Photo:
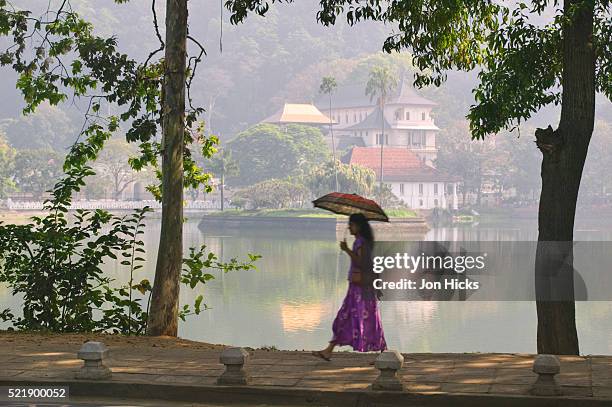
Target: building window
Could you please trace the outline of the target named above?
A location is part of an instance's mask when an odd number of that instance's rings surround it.
[[[434,195],[438,195],[438,185],[436,182],[434,185]]]
[[[357,113],[354,113],[354,122],[357,122]]]
[[[419,201],[419,206],[422,207],[423,207],[423,201],[421,198]]]
[[[437,207],[438,207],[438,199],[434,199],[434,206]]]
[[[426,134],[423,132],[421,136],[421,145],[425,147],[426,145]]]
[[[348,125],[349,121],[349,115],[347,112],[345,116],[346,121],[345,121]]]
[[[404,195],[404,185],[402,182],[400,185],[400,194],[403,195]]]
[[[421,116],[423,121],[427,120],[426,119],[426,113],[424,112],[422,112]]]
[[[384,144],[387,145],[388,143],[388,134],[385,134],[383,140],[383,135],[381,134],[376,134],[376,144],[378,145],[382,145],[384,139]]]
[[[410,111],[406,111],[405,114],[405,120],[410,120]]]
[[[412,145],[416,146],[420,146],[421,144],[421,134],[420,134],[417,132],[413,132],[412,135],[411,140],[412,138]]]
[[[419,195],[423,195],[423,184],[421,184],[423,183],[419,184]]]

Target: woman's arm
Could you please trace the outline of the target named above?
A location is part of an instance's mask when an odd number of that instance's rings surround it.
[[[344,247],[341,245],[342,250],[344,251],[350,256],[351,260],[355,262],[355,264],[360,264],[361,258],[362,260],[363,251],[363,247],[361,246],[357,248],[356,252],[348,248],[345,243]]]

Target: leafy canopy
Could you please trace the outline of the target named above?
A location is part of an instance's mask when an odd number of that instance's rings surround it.
[[[10,37],[9,46],[0,50],[0,66],[11,66],[18,76],[17,85],[26,103],[23,114],[31,114],[44,102],[54,106],[69,99],[85,101],[85,119],[77,141],[71,146],[64,165],[66,171],[82,169],[88,161],[95,159],[111,136],[125,126],[126,141],[138,144],[139,154],[130,160],[130,164],[136,171],[148,166],[157,167],[162,148],[158,135],[162,121],[162,85],[164,74],[164,60],[156,57],[165,47],[158,28],[156,14],[153,23],[160,47],[152,50],[144,61],[138,61],[119,51],[116,38],[96,35],[93,26],[72,10],[69,0],[48,3],[50,8],[40,16],[35,16],[32,11],[20,9],[8,0],[0,0],[0,37]],[[186,186],[196,187],[209,181],[210,176],[197,166],[188,147],[195,139],[199,140],[203,156],[210,157],[216,151],[217,137],[204,137],[197,119],[204,109],[192,105],[189,90],[198,64],[202,58],[204,51],[196,40],[189,37],[198,47],[199,53],[189,55],[186,85],[189,105],[185,117],[184,181]],[[117,105],[118,115],[105,116],[99,111],[103,103]],[[160,185],[149,187],[159,198]],[[124,3],[128,0],[115,0],[116,3]]]
[[[324,77],[323,77],[319,88],[319,92],[322,94],[331,94],[336,90],[337,86],[337,82],[335,78],[331,76],[326,76]]]
[[[379,104],[383,105],[389,95],[397,88],[398,84],[397,76],[387,67],[377,66],[372,69],[369,74],[369,78],[366,84],[365,92],[366,96],[369,96],[371,100],[377,99]]]
[[[539,0],[511,3],[488,0],[389,0],[321,0],[317,19],[325,26],[333,25],[341,15],[352,25],[368,20],[379,21],[395,28],[382,47],[388,52],[406,49],[412,53],[414,66],[420,70],[415,76],[415,84],[420,87],[432,84],[439,86],[446,78],[447,70],[470,71],[479,68],[479,84],[473,91],[477,102],[471,107],[468,117],[473,138],[481,138],[518,125],[544,106],[560,103],[562,56],[562,29],[573,17],[578,7],[595,7],[593,42],[596,52],[596,90],[612,99],[612,25],[609,0],[586,0],[564,13],[557,0]],[[232,12],[231,23],[242,23],[250,11],[264,16],[272,3],[292,2],[292,0],[227,0],[224,5]],[[533,23],[536,19],[546,21],[541,24]]]
[[[233,159],[240,163],[240,168],[248,168],[250,171],[242,171],[236,180],[236,184],[247,185],[270,179],[302,174],[306,172],[313,166],[325,161],[329,158],[329,151],[320,130],[309,126],[292,124],[285,126],[278,126],[274,124],[259,124],[240,133],[226,146],[231,150]]]

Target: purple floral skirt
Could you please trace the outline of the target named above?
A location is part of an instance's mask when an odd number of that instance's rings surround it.
[[[382,326],[381,319],[377,304],[377,300],[375,297],[364,299],[362,295],[362,290],[361,286],[349,282],[348,292],[338,313],[332,325],[333,335],[331,342],[339,346],[351,345],[354,351],[362,352],[386,350],[387,347]]]

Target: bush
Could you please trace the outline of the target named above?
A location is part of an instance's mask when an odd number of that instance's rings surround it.
[[[300,208],[310,201],[311,194],[309,190],[298,182],[294,182],[289,179],[282,180],[276,179],[261,182],[251,186],[234,194],[232,204],[243,209],[269,209],[292,208]]]
[[[312,166],[327,160],[330,154],[321,131],[315,127],[292,124],[281,127],[273,124],[259,124],[239,133],[233,140],[228,143],[228,147],[231,151],[233,159],[238,162],[243,170],[238,176],[229,177],[228,184],[245,186],[254,184],[265,180],[276,179],[283,176],[299,176]]]
[[[338,191],[335,191],[334,161],[328,161],[311,169],[304,178],[304,183],[316,198],[331,192],[355,193],[360,195],[367,196],[372,193],[375,181],[375,173],[371,169],[357,165],[350,165],[344,164],[339,161],[335,162],[338,179]]]
[[[152,288],[148,280],[134,281],[135,272],[143,267],[145,251],[141,236],[144,232],[144,220],[149,207],[122,217],[113,215],[103,210],[77,210],[73,216],[68,215],[72,194],[83,186],[85,177],[94,174],[89,167],[67,171],[67,176],[55,185],[51,199],[45,202],[44,208],[49,214],[43,217],[32,217],[32,223],[22,225],[0,224],[0,282],[7,283],[13,294],[23,297],[23,314],[17,317],[10,308],[0,312],[0,319],[11,322],[15,328],[26,330],[45,330],[55,332],[78,332],[101,331],[126,334],[145,334],[148,317],[148,301],[143,305],[147,292],[150,299]],[[232,258],[229,263],[221,263],[213,253],[206,253],[206,245],[197,249],[191,248],[188,257],[183,260],[182,282],[192,288],[213,278],[206,270],[215,269],[225,271],[254,269],[253,263],[259,256],[249,255],[249,262],[241,263]],[[126,282],[116,285],[102,270],[102,265],[119,257],[126,272]],[[191,314],[197,314],[206,307],[202,302],[202,296],[197,296],[193,308],[188,304],[183,305],[179,315],[182,319]]]

